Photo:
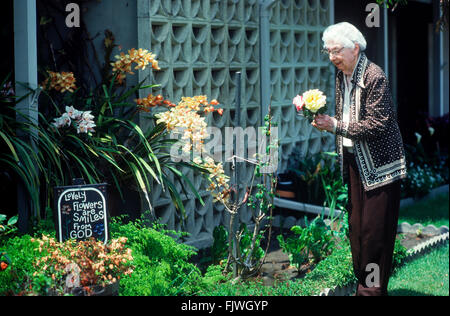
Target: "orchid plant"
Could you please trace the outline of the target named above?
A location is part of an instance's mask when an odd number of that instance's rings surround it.
[[[223,109],[215,108],[218,104],[217,100],[208,101],[206,96],[184,98],[176,105],[159,95],[155,96],[151,94],[144,98],[132,98],[141,90],[157,87],[159,85],[144,85],[145,80],[130,88],[125,85],[127,77],[150,66],[154,72],[160,69],[155,55],[147,50],[134,48],[115,56],[113,61],[105,60],[103,83],[87,94],[78,87],[78,79],[72,72],[47,72],[47,77],[41,84],[41,107],[50,113],[39,113],[39,125],[32,125],[37,132],[35,142],[38,146],[36,154],[31,160],[36,162],[31,168],[40,168],[36,175],[36,184],[30,184],[27,189],[31,194],[38,192],[42,182],[37,180],[43,179],[48,188],[55,186],[70,185],[73,178],[83,178],[86,183],[110,183],[124,200],[122,188],[127,187],[139,192],[151,213],[155,216],[149,193],[154,185],[161,185],[163,189],[168,191],[177,209],[185,216],[185,211],[180,194],[171,179],[185,182],[200,202],[204,203],[200,196],[185,174],[179,171],[184,166],[209,175],[212,182],[227,185],[222,166],[209,160],[192,162],[175,162],[166,150],[175,142],[168,137],[175,126],[187,128],[183,137],[197,141],[205,137],[204,115],[212,112],[223,113]],[[143,112],[149,113],[154,123],[151,127],[144,131],[134,120]],[[115,45],[113,38],[105,41],[106,57],[110,56]],[[183,117],[186,121],[175,123],[174,119],[181,111],[187,111]],[[150,112],[157,106],[168,110],[157,116]],[[52,190],[47,189],[49,203]],[[190,150],[187,144],[185,151]]]
[[[74,126],[77,130],[77,134],[84,133],[90,133],[95,132],[94,128],[96,125],[94,121],[93,122],[94,117],[91,113],[91,111],[78,111],[72,106],[66,108],[66,112],[60,117],[55,119],[55,122],[52,124],[57,128],[61,128],[67,126],[71,126],[73,121]]]

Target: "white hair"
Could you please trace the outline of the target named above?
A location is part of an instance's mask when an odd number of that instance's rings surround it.
[[[338,43],[344,47],[353,49],[356,43],[360,46],[360,51],[364,51],[366,49],[367,43],[364,37],[360,31],[353,25],[347,22],[342,22],[330,26],[325,30],[322,39],[324,44],[324,48],[326,48],[330,42]]]

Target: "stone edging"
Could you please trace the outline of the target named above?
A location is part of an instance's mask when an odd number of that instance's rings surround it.
[[[407,255],[406,259],[409,259],[423,252],[429,248],[435,246],[448,240],[449,240],[449,234],[448,229],[447,227],[447,232],[443,234],[435,236],[428,240],[422,243],[421,243],[407,251]]]
[[[431,247],[438,245],[438,244],[446,242],[449,238],[449,230],[447,226],[443,226],[439,229],[446,228],[446,232],[440,234],[408,250],[406,258],[403,260],[409,260],[423,252]],[[327,288],[320,292],[318,296],[349,296],[356,292],[357,283],[352,283],[348,285],[343,287]],[[407,224],[411,227],[416,227],[423,226],[419,224],[411,225]],[[432,224],[426,227],[432,226],[435,228]]]
[[[398,233],[416,233],[419,231],[424,234],[436,236],[437,235],[441,235],[449,232],[449,227],[445,226],[442,226],[438,228],[437,227],[433,225],[423,226],[422,224],[418,223],[411,225],[406,222],[404,222],[398,225]]]

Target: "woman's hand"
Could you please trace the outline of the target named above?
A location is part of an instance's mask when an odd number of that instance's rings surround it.
[[[333,132],[334,130],[335,123],[335,119],[327,115],[320,114],[316,114],[314,121],[310,124],[319,130],[324,131]]]

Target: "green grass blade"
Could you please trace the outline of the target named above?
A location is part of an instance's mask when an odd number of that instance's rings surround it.
[[[180,182],[183,180],[186,182],[191,189],[191,190],[196,197],[201,203],[204,207],[205,204],[202,198],[199,194],[195,187],[189,179],[188,177],[187,177],[181,172],[177,169],[170,165],[166,167],[170,170],[179,178]]]

